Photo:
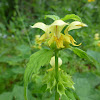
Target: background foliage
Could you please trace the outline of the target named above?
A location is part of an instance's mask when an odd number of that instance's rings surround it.
[[[83,28],[78,30],[70,31],[69,34],[71,34],[75,39],[78,43],[82,42],[82,44],[79,48],[83,49],[90,56],[93,61],[93,63],[92,63],[86,59],[82,58],[79,58],[78,52],[76,52],[77,56],[72,51],[66,50],[60,51],[62,52],[58,55],[62,58],[63,62],[63,66],[62,67],[68,74],[72,75],[75,85],[75,91],[71,92],[66,91],[68,95],[67,99],[70,100],[70,99],[75,100],[100,100],[100,46],[100,36],[98,40],[94,40],[94,36],[97,32],[100,35],[100,10],[99,12],[100,7],[100,3],[99,0],[95,0],[94,2],[88,2],[88,0],[35,0],[1,0],[0,3],[0,100],[24,100],[23,83],[23,77],[25,68],[31,54],[32,54],[38,50],[39,49],[34,48],[34,43],[35,35],[40,34],[40,35],[44,32],[38,29],[34,30],[30,28],[30,25],[32,25],[37,22],[41,21],[48,24],[52,23],[52,20],[44,17],[46,15],[56,15],[62,18],[67,14],[75,14],[81,17],[83,22],[87,24],[89,28]],[[46,87],[42,83],[42,79],[45,72],[48,68],[44,66],[40,68],[40,73],[39,73],[34,76],[33,77],[33,81],[29,83],[29,88],[28,92],[30,100],[53,100],[54,96],[54,93],[50,94],[49,91],[45,92]],[[64,100],[64,96],[60,99]]]

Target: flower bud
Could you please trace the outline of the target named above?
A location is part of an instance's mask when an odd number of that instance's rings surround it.
[[[53,56],[50,61],[50,65],[53,67],[55,67],[55,56]],[[61,58],[58,58],[58,66],[59,68],[62,64],[62,62]]]

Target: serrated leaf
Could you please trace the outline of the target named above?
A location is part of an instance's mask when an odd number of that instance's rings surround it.
[[[75,84],[75,91],[79,98],[79,100],[100,100],[100,91],[95,88],[97,84],[98,85],[100,82],[100,77],[97,76],[91,73],[87,73],[79,74],[81,73],[77,73],[73,75],[73,77]]]
[[[89,57],[87,53],[84,51],[78,48],[74,47],[69,50],[71,50],[81,58],[84,58],[90,61],[92,61],[91,57]]]
[[[64,93],[65,96],[65,88],[63,84],[59,82],[57,85],[57,91],[60,95],[61,97]]]
[[[94,59],[94,63],[98,70],[99,68],[100,70],[100,53],[95,51],[89,50],[88,49],[87,54],[93,58]]]
[[[53,92],[51,90],[54,88],[56,83],[55,76],[54,72],[55,74],[54,70],[52,71],[48,71],[50,72],[46,73],[43,79],[43,83],[47,85],[47,89],[48,89],[51,91],[49,92]]]
[[[60,18],[58,16],[54,15],[45,15],[45,19],[48,18],[50,18],[54,20],[59,20]]]
[[[87,50],[87,54],[91,56],[97,61],[100,63],[100,52],[93,51],[91,50]]]
[[[69,99],[70,100],[76,100],[74,95],[73,92],[74,91],[72,91],[68,89],[67,88],[66,92],[65,92]]]
[[[81,18],[78,16],[74,14],[69,14],[67,15],[63,18],[62,19],[63,21],[71,19],[82,22]]]
[[[71,50],[81,58],[87,59],[87,60],[92,62],[98,69],[100,69],[99,64],[100,66],[100,63],[97,62],[96,59],[92,58],[94,57],[90,55],[84,51],[78,48],[74,47],[69,49]]]
[[[43,49],[31,55],[29,62],[25,71],[24,78],[24,88],[25,96],[25,100],[27,100],[26,91],[28,83],[30,80],[33,73],[37,73],[41,66],[45,66],[44,65],[49,63],[50,60],[53,55],[53,50],[51,50]]]
[[[70,88],[74,89],[74,85],[73,87],[74,82],[72,81],[71,76],[70,76],[66,73],[62,71],[60,72],[59,73],[59,82],[61,82],[65,88]]]

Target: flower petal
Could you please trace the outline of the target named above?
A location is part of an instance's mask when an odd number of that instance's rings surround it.
[[[69,24],[64,22],[65,21],[59,20],[57,20],[53,22],[50,26],[50,32],[52,33],[59,38],[60,36],[60,34],[63,28],[67,25]]]
[[[50,40],[48,41],[49,47],[54,41],[54,36],[51,36]]]
[[[71,43],[70,39],[70,35],[69,34],[63,35],[62,33],[63,38],[63,42],[64,41],[68,43]]]
[[[55,69],[53,67],[49,69],[46,71],[51,71]]]
[[[33,28],[39,28],[46,32],[49,26],[50,25],[47,25],[41,22],[39,22],[30,27]]]
[[[52,26],[56,25],[55,26],[57,25],[58,26],[68,25],[69,24],[61,20],[56,20],[50,25]]]
[[[83,43],[78,44],[78,45],[73,42],[76,42],[71,35],[70,36],[69,34],[72,45],[77,46],[79,46]]]
[[[39,39],[39,41],[43,41],[41,42],[45,41],[46,35],[47,34],[43,34]]]
[[[56,45],[58,49],[63,48],[64,48],[63,41],[63,36],[61,35],[59,39],[56,37],[54,37],[54,41],[56,42]]]
[[[75,21],[70,24],[69,25],[65,30],[64,33],[69,33],[67,32],[74,29],[78,29],[82,27],[87,27],[87,25],[83,23],[78,21]]]

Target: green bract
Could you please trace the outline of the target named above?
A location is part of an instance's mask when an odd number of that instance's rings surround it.
[[[67,88],[71,88],[74,89],[74,85],[73,87],[74,83],[71,78],[71,76],[66,73],[62,70],[60,68],[59,73],[58,81],[59,79],[59,81],[57,85],[57,90],[60,96],[62,96],[64,94],[65,96],[65,91]],[[47,84],[47,89],[51,89],[49,90],[52,91],[52,90],[55,86],[56,85],[55,72],[53,69],[52,71],[48,71],[45,75],[43,79],[43,83],[46,84]],[[52,93],[53,92],[51,92],[51,93]]]

